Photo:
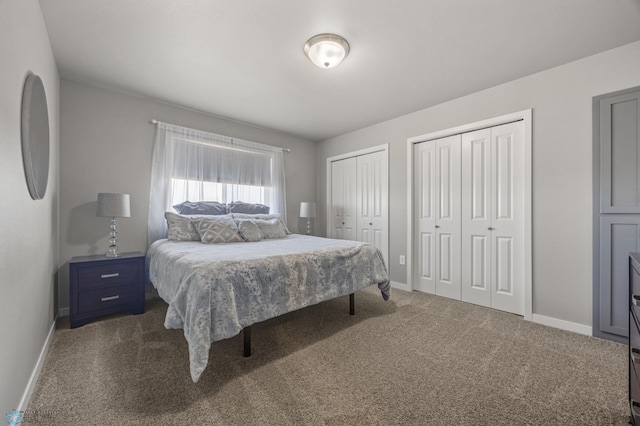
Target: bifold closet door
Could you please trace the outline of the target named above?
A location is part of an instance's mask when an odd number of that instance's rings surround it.
[[[457,299],[461,299],[460,250],[461,207],[460,202],[460,147],[461,135],[456,135],[449,137],[414,145],[414,185],[416,197],[415,208],[416,228],[419,234],[414,238],[416,258],[414,289],[442,296]]]
[[[388,167],[385,152],[381,151],[355,157],[357,174],[356,183],[357,187],[356,192],[356,219],[357,235],[356,239],[376,246],[382,252],[384,260],[388,261],[388,226],[387,222],[388,184]]]
[[[352,240],[356,240],[356,157],[341,160],[331,163],[331,170],[332,174],[331,181],[332,186],[331,190],[332,228],[331,238]]]
[[[522,121],[462,134],[462,300],[521,315],[524,314],[524,129]]]

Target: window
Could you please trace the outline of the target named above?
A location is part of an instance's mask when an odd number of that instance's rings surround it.
[[[284,169],[282,149],[265,145],[158,122],[153,157],[148,227],[149,233],[149,243],[166,236],[166,225],[163,212],[171,211],[173,205],[186,201],[217,201],[223,203],[239,201],[269,205],[271,213],[279,213],[286,222]]]
[[[273,204],[271,187],[267,187],[252,185],[237,185],[214,182],[209,182],[193,180],[177,179],[172,179],[171,198],[170,205],[178,204],[184,201],[216,201],[222,203],[230,203],[233,201],[243,201],[249,203],[257,203],[271,206]]]

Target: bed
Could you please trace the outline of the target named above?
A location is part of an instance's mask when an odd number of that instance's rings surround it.
[[[265,239],[254,242],[234,242],[223,244],[204,244],[199,241],[174,241],[163,239],[154,242],[149,248],[147,254],[149,277],[161,297],[169,304],[164,325],[170,329],[183,329],[188,345],[192,381],[197,382],[207,365],[211,343],[235,336],[243,330],[250,330],[251,325],[286,313],[341,296],[350,295],[353,310],[353,293],[360,289],[377,284],[385,301],[389,298],[390,285],[385,265],[381,253],[375,246],[359,242],[293,234],[281,238]]]

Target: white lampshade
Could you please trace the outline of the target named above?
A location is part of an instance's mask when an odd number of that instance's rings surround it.
[[[315,218],[316,214],[316,206],[315,202],[301,202],[300,207],[300,212],[299,216],[302,218]]]
[[[304,53],[315,65],[321,68],[331,68],[337,66],[348,54],[350,50],[350,46],[346,40],[340,36],[333,34],[319,34],[309,39],[304,47]]]
[[[97,203],[97,217],[130,217],[130,198],[129,194],[111,193],[99,193]]]

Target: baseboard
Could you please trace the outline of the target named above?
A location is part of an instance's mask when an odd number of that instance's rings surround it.
[[[531,321],[536,323],[577,333],[590,336],[592,335],[592,327],[568,321],[558,319],[537,314],[533,314]]]
[[[27,407],[36,384],[45,361],[53,336],[55,330],[58,317],[57,316],[50,328],[49,332],[32,373],[28,382],[26,388],[18,405],[17,411],[25,411]]]
[[[392,288],[395,288],[406,291],[412,291],[412,290],[408,284],[397,282],[391,281],[390,283]]]
[[[59,309],[58,313],[58,317],[62,317],[69,316],[70,312],[70,308],[68,307],[64,308]]]
[[[592,327],[581,324],[545,316],[537,314],[533,314],[531,320],[532,322],[580,334],[591,336],[592,334]],[[413,291],[408,284],[391,281],[391,287],[406,291]]]

